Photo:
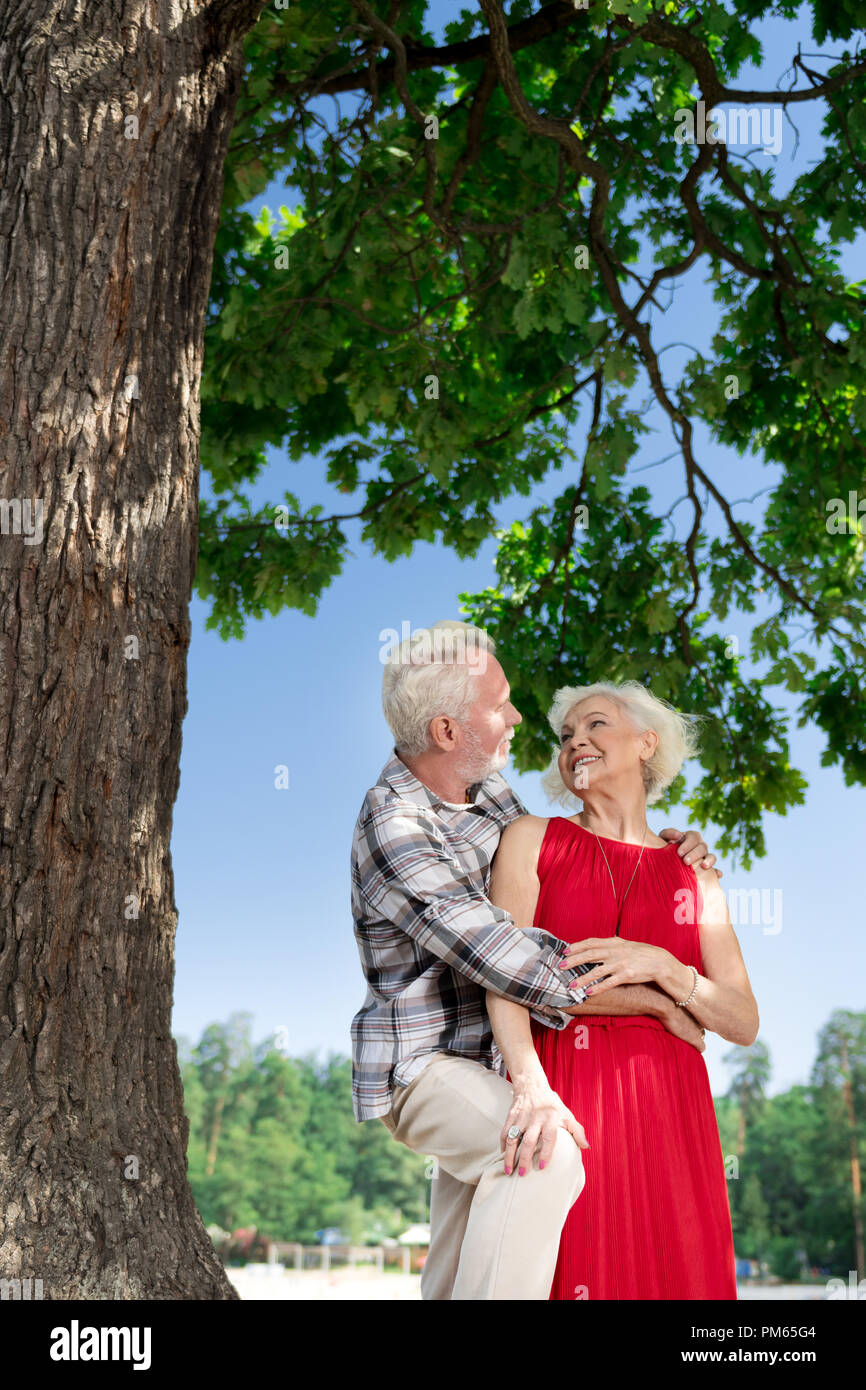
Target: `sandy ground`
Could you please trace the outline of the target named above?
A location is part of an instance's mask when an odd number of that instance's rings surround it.
[[[237,1268],[226,1272],[243,1300],[334,1300],[357,1301],[369,1300],[386,1301],[420,1300],[420,1276],[391,1273],[380,1275],[373,1269],[338,1269],[325,1274],[318,1271],[293,1272],[289,1271],[275,1273]],[[740,1285],[738,1292],[740,1301],[806,1301],[821,1300],[827,1298],[827,1288],[822,1285]]]
[[[228,1276],[243,1300],[346,1300],[350,1301],[371,1300],[383,1301],[404,1300],[420,1300],[420,1275],[406,1275],[394,1272],[381,1275],[374,1269],[339,1269],[325,1273],[313,1270],[297,1273],[289,1270],[275,1274],[266,1271],[228,1268]]]

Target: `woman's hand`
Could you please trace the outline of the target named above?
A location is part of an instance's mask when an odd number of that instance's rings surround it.
[[[513,1101],[500,1136],[500,1145],[505,1157],[505,1172],[510,1175],[515,1165],[519,1148],[519,1176],[523,1176],[531,1165],[536,1148],[540,1142],[539,1169],[543,1169],[552,1155],[558,1131],[566,1128],[581,1149],[590,1148],[582,1126],[544,1079],[531,1078],[513,1081]],[[508,1131],[514,1125],[521,1130],[521,1137],[509,1140]]]
[[[587,997],[594,996],[619,985],[657,981],[662,973],[668,971],[674,957],[667,950],[643,942],[627,940],[617,936],[592,938],[569,945],[561,964],[569,968],[596,962],[596,968],[577,979],[574,984],[585,991]]]

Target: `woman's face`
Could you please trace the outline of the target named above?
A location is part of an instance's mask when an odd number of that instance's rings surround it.
[[[583,791],[601,785],[625,785],[635,777],[642,781],[641,763],[653,753],[659,740],[653,730],[642,734],[634,728],[617,702],[605,696],[594,696],[574,706],[568,714],[562,726],[558,764],[561,777],[566,787],[580,798]]]

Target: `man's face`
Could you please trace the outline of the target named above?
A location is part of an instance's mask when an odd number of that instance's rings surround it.
[[[501,665],[490,653],[484,653],[486,660],[477,664],[478,668],[472,679],[476,694],[467,720],[461,727],[462,743],[457,766],[459,774],[466,779],[467,785],[481,781],[507,764],[514,729],[523,719],[510,700],[510,688]]]

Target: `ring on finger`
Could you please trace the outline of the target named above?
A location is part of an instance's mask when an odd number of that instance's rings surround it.
[[[517,1140],[521,1136],[522,1132],[518,1125],[512,1125],[507,1132],[507,1138],[511,1141]]]

